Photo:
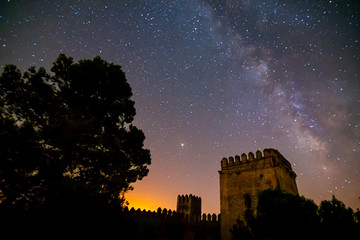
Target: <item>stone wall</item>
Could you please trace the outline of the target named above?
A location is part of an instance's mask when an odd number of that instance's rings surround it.
[[[126,207],[123,211],[123,216],[128,224],[134,228],[134,230],[127,233],[128,235],[126,239],[150,239],[167,240],[171,239],[194,240],[220,240],[220,215],[212,214],[203,214],[201,220],[200,218],[195,222],[188,222],[186,219],[184,214],[179,212],[160,208],[156,211],[149,211],[131,208],[130,210]]]
[[[177,212],[181,213],[184,215],[186,222],[191,223],[199,222],[201,217],[201,198],[190,194],[189,196],[187,195],[179,195],[177,199]]]

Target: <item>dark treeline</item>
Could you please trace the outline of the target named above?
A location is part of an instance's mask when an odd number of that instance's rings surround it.
[[[333,240],[355,239],[360,236],[360,212],[358,208],[355,213],[351,208],[347,208],[344,203],[334,197],[330,200],[323,200],[318,207],[312,200],[298,196],[281,192],[277,190],[267,190],[259,194],[259,199],[256,216],[249,212],[246,215],[247,225],[239,221],[231,230],[233,240],[239,239],[244,240],[261,240],[265,239],[269,240],[302,239]]]

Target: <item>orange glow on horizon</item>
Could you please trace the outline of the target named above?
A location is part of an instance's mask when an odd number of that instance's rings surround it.
[[[157,197],[144,195],[142,194],[140,195],[133,192],[130,192],[125,194],[125,198],[129,205],[127,205],[130,210],[133,206],[135,210],[139,209],[148,211],[148,210],[152,211],[156,211],[160,207],[161,209],[168,208],[166,209],[176,210],[172,207],[169,208],[169,204],[165,204]]]

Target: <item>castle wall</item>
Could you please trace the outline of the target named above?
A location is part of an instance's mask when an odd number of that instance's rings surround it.
[[[126,239],[156,239],[163,240],[172,239],[195,240],[220,240],[220,215],[212,214],[203,214],[201,219],[199,218],[197,222],[187,222],[185,216],[183,213],[165,209],[158,208],[157,211],[149,211],[131,208],[130,211],[127,207],[122,211],[123,217],[128,223],[135,225],[136,232],[131,232],[127,234],[131,235]],[[184,195],[179,197],[185,197]]]
[[[298,192],[295,180],[296,174],[292,171],[290,163],[276,150],[272,149],[264,149],[264,157],[260,151],[256,151],[256,156],[252,153],[240,155],[242,156],[229,157],[229,159],[224,158],[221,162],[220,181],[220,197],[221,219],[221,238],[224,240],[231,239],[231,235],[229,231],[238,220],[243,221],[246,225],[246,215],[250,213],[256,216],[256,211],[258,200],[258,195],[261,191],[269,189],[279,189],[289,193],[298,194]]]

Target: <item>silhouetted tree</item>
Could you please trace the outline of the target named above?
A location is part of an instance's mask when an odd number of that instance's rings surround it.
[[[239,222],[231,229],[232,235],[232,239],[266,239],[270,240],[295,239],[339,240],[346,239],[352,239],[356,236],[360,236],[360,223],[355,220],[359,217],[359,211],[353,213],[352,209],[345,206],[344,203],[338,200],[333,196],[332,201],[322,201],[319,207],[311,200],[295,195],[284,193],[278,190],[265,190],[259,194],[257,213],[255,217],[249,217],[246,224]]]
[[[18,208],[22,210],[44,208],[57,208],[63,204],[65,209],[71,206],[78,207],[82,206],[93,207],[95,203],[117,206],[123,203],[123,193],[131,188],[131,184],[147,175],[148,171],[147,165],[151,163],[149,150],[143,148],[144,136],[143,132],[131,124],[136,113],[132,99],[132,91],[120,66],[105,61],[99,57],[89,60],[81,60],[76,64],[71,57],[61,54],[53,64],[52,75],[47,73],[43,67],[36,70],[34,66],[23,74],[13,65],[6,65],[0,79],[0,139],[0,191],[2,209]]]
[[[317,235],[316,230],[319,223],[319,218],[317,214],[317,205],[311,200],[296,195],[284,193],[278,190],[265,190],[259,194],[257,213],[255,217],[247,217],[247,224],[236,224],[231,231],[233,239],[304,239],[314,239]]]
[[[256,239],[250,228],[250,225],[252,224],[246,225],[245,226],[244,222],[238,219],[237,222],[230,230],[232,238],[232,240],[252,240]],[[254,224],[254,222],[251,223]]]
[[[270,190],[264,191],[259,195],[259,199],[257,211],[257,222],[254,228],[256,232],[257,236],[266,237],[273,239],[310,239],[315,238],[316,232],[316,228],[319,223],[319,219],[317,212],[318,207],[313,201],[297,195],[289,194],[277,190],[273,191]]]
[[[358,207],[357,210],[354,214],[355,218],[355,221],[358,223],[360,223],[360,210]]]
[[[355,222],[355,216],[351,208],[346,208],[345,204],[337,199],[333,196],[331,201],[325,200],[320,203],[319,211],[319,215],[321,219],[321,224],[322,236],[326,239],[350,239],[350,237],[355,235],[359,236],[359,229],[355,229],[358,227]]]

